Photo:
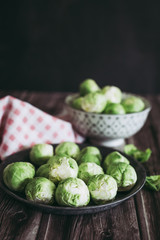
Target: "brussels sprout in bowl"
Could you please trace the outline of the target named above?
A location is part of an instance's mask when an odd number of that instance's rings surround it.
[[[138,132],[144,125],[147,119],[149,113],[151,109],[151,106],[147,99],[143,97],[128,93],[122,93],[122,104],[123,108],[130,109],[133,105],[129,106],[131,101],[132,102],[140,104],[140,108],[134,107],[133,110],[141,110],[136,112],[121,114],[122,112],[121,110],[119,114],[108,113],[107,115],[105,112],[100,113],[86,112],[83,110],[77,109],[72,106],[73,100],[79,97],[79,93],[75,93],[66,97],[65,102],[66,109],[75,130],[85,137],[89,137],[90,141],[95,144],[110,147],[116,147],[120,145],[124,144],[124,139],[132,136]],[[124,100],[130,98],[132,99],[129,102]],[[141,99],[137,101],[132,100],[135,98],[136,100]]]

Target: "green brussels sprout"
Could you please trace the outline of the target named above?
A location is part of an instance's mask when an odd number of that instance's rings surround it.
[[[50,168],[49,173],[49,179],[55,183],[57,183],[62,180],[71,177],[76,178],[78,174],[78,166],[76,161],[70,157],[62,156],[59,156],[55,157],[57,158],[53,157],[53,162],[51,158],[49,161]]]
[[[97,156],[87,152],[83,154],[83,155],[78,158],[78,162],[79,166],[81,163],[89,162],[93,163],[91,162],[95,163],[100,166],[101,165],[101,161],[100,160]]]
[[[145,105],[142,99],[138,97],[132,96],[130,97],[125,98],[127,99],[122,100],[122,104],[127,114],[128,113],[132,113],[139,112],[143,110],[144,110],[145,106]]]
[[[92,92],[94,93],[90,93],[86,95],[85,95],[82,101],[82,106],[81,106],[84,111],[87,112],[95,113],[99,113],[103,112],[103,111],[105,108],[106,104],[106,100],[104,94],[103,94],[100,92]]]
[[[71,157],[72,158],[76,159],[79,153],[80,153],[80,149],[78,145],[76,143],[72,142],[64,142],[62,143],[61,143],[58,145],[57,146],[55,149],[55,153],[58,155],[66,155]]]
[[[85,206],[89,203],[90,199],[90,196],[89,191],[86,184],[85,185],[84,181],[78,178],[67,178],[59,183],[55,194],[56,200],[59,205],[64,206],[78,207]]]
[[[137,180],[137,175],[135,170],[132,166],[128,164],[123,162],[118,162],[120,163],[114,164],[109,165],[108,169],[107,170],[107,174],[111,175],[117,182],[118,187],[118,191],[127,191],[131,189],[135,184]]]
[[[109,165],[121,162],[125,162],[125,163],[129,164],[129,163],[128,159],[123,156],[123,155],[116,151],[114,151],[112,152],[106,156],[103,163],[103,167],[105,171],[106,171]]]
[[[37,144],[32,147],[30,153],[30,159],[32,163],[38,166],[39,166],[46,163],[47,162],[49,158],[53,156],[53,147],[52,145],[43,143],[44,144]]]
[[[126,146],[125,144],[124,151],[124,152],[130,156],[134,157],[134,158],[142,163],[148,161],[150,157],[152,152],[150,148],[149,150],[149,148],[144,151],[139,150],[137,147],[132,144],[127,144]]]
[[[22,192],[24,189],[29,180],[33,178],[35,174],[35,168],[31,163],[27,162],[14,162],[16,163],[12,163],[8,165],[7,165],[3,171],[3,180],[6,186],[11,190],[19,192]]]
[[[42,165],[37,169],[36,174],[37,177],[42,177],[49,178],[50,165],[47,163]]]
[[[80,164],[82,157],[86,155],[87,158],[87,154],[90,155],[97,157],[100,161],[102,160],[102,156],[99,149],[97,147],[91,146],[87,146],[83,148],[78,155],[76,161],[77,159],[78,164],[79,162]]]
[[[63,157],[68,157],[66,158],[70,157],[64,154],[57,154],[59,155],[55,155],[48,160],[47,165],[48,163],[51,167],[53,164],[53,163],[59,161],[60,157],[62,158]]]
[[[52,166],[56,166],[54,165],[58,163],[56,162],[59,162],[59,159],[64,157],[68,158],[69,157],[65,154],[58,154],[60,155],[55,155],[48,160],[47,164],[45,164],[39,167],[39,169],[37,171],[37,176],[39,176],[49,178],[49,173],[51,169]]]
[[[89,93],[95,92],[99,90],[100,89],[96,82],[92,79],[87,79],[83,81],[80,85],[80,95],[83,96]]]
[[[117,184],[114,178],[113,177],[106,174],[98,174],[100,175],[95,175],[90,178],[87,185],[91,195],[91,198],[95,204],[103,204],[114,199],[117,193]]]
[[[76,98],[72,101],[71,106],[76,109],[81,110],[82,108],[81,109],[83,97],[79,97],[77,98]]]
[[[109,103],[111,104],[107,104],[103,112],[103,113],[108,114],[125,114],[125,110],[122,104],[118,103]]]
[[[79,165],[78,178],[82,179],[85,183],[87,183],[90,177],[98,174],[104,174],[102,167],[98,166],[96,163],[86,162],[87,163],[82,163]]]
[[[105,96],[107,104],[108,103],[120,103],[122,98],[122,93],[120,89],[118,87],[114,86],[105,86],[102,90],[102,92]]]
[[[55,184],[48,179],[43,177],[36,177],[29,181],[29,182],[26,186],[25,190],[25,194],[27,199],[28,200],[39,203],[50,205],[54,203],[54,196],[56,187]]]

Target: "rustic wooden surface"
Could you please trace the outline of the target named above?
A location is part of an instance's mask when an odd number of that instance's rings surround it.
[[[43,213],[35,209],[32,209],[6,195],[5,193],[0,190],[0,239],[3,240],[59,240],[88,240],[92,239],[97,240],[103,239],[128,240],[156,240],[160,240],[160,192],[154,192],[148,191],[145,187],[133,197],[114,208],[97,214],[73,216],[62,216]],[[150,159],[144,166],[148,175],[156,174],[160,174],[160,96],[147,96],[152,105],[152,110],[146,123],[142,130],[132,138],[127,139],[127,143],[133,143],[140,148],[143,149],[150,147],[153,152]],[[4,92],[0,91],[0,97],[6,96],[8,94],[29,102],[35,106],[51,114],[59,114],[63,107],[63,100],[66,95],[65,93],[55,93],[29,92],[25,91],[19,92]]]

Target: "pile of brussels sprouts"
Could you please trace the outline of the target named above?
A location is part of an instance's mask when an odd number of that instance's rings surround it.
[[[118,152],[114,151],[109,154],[102,160],[102,156],[100,150],[94,146],[86,146],[80,150],[79,146],[75,143],[71,142],[62,142],[54,148],[51,144],[36,144],[31,148],[29,156],[30,162],[18,162],[12,163],[6,166],[3,172],[3,179],[6,186],[11,190],[16,192],[25,193],[26,199],[34,202],[51,205],[55,204],[61,206],[79,207],[88,205],[89,203],[96,204],[104,204],[114,199],[118,191],[128,191],[134,186],[137,180],[137,175],[135,169],[131,166],[126,158]]]
[[[71,105],[73,108],[87,112],[95,113],[112,114],[122,114],[140,112],[145,109],[145,105],[142,99],[138,97],[134,96],[127,97],[123,99],[121,90],[118,87],[114,86],[106,86],[101,89],[93,79],[86,79],[80,84],[78,97],[74,98],[71,103]]]

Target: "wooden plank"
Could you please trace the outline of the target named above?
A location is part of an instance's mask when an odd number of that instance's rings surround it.
[[[149,147],[152,151],[151,157],[148,162],[142,164],[146,170],[147,175],[151,175],[160,174],[160,166],[159,162],[160,156],[160,123],[159,125],[160,115],[159,104],[156,98],[148,98],[153,106],[153,107],[148,119],[143,129],[132,138],[127,141],[134,144],[141,149],[144,150]],[[154,192],[148,190],[144,187],[140,193],[135,196],[135,204],[137,211],[137,216],[141,235],[141,239],[148,240],[156,239],[160,239],[160,231],[158,219],[160,219],[160,204],[159,206],[160,193]]]
[[[27,208],[25,207],[27,206],[23,206],[26,210],[27,214],[27,218],[25,222],[23,222],[16,233],[14,240],[33,240],[37,239],[37,235],[39,230],[42,214],[43,213],[35,209]]]
[[[0,213],[1,211],[0,218],[0,239],[7,240],[19,239],[23,239],[34,240],[36,236],[36,226],[39,226],[39,222],[41,217],[41,213],[40,212],[32,211],[28,210],[26,206],[23,204],[19,202],[8,196],[0,190]],[[30,226],[32,226],[33,227],[32,232]],[[34,225],[32,224],[34,221]]]
[[[68,222],[66,222],[67,216],[56,215],[52,214],[46,214],[44,212],[40,223],[39,231],[37,236],[37,240],[42,240],[55,239],[66,239],[66,237],[64,238],[63,237],[65,233],[65,230],[68,225]]]
[[[111,218],[107,220],[110,221],[110,219],[112,219],[112,223],[111,228],[110,230],[113,235],[113,238],[110,239],[128,239],[128,236],[130,240],[134,239],[136,240],[140,239],[139,228],[137,220],[136,212],[134,204],[134,198],[132,198],[117,206],[117,207],[112,209],[111,216]]]
[[[82,240],[103,239],[127,239],[127,236],[130,236],[130,239],[139,240],[140,238],[135,208],[134,205],[134,200],[133,198],[129,200],[114,208],[100,213],[88,215],[70,216],[63,216],[43,214],[38,233],[37,238],[39,240],[58,239],[73,240],[84,239]]]

